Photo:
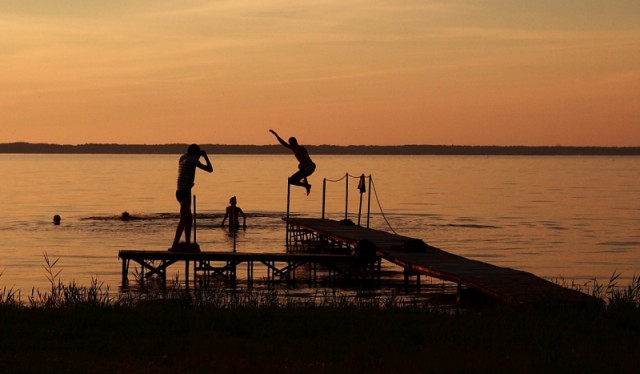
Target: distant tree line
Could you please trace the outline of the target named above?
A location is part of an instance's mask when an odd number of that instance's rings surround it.
[[[607,155],[630,156],[640,155],[640,147],[594,147],[550,146],[476,146],[454,145],[404,145],[390,146],[368,145],[350,145],[346,146],[328,145],[307,145],[309,152],[313,154],[342,155],[541,155]],[[136,144],[132,145],[124,144],[92,143],[76,145],[67,145],[40,143],[15,142],[0,144],[0,153],[34,154],[38,153],[49,154],[181,154],[185,152],[188,144],[177,143],[169,144]],[[201,144],[202,148],[213,154],[286,154],[290,152],[279,145],[239,145]]]

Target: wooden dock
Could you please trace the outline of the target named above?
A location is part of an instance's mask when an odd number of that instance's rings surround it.
[[[354,249],[373,246],[378,256],[403,268],[407,274],[423,275],[455,283],[460,287],[465,287],[504,303],[518,305],[579,305],[595,303],[601,303],[601,300],[578,291],[569,289],[538,277],[530,273],[509,268],[497,266],[456,255],[426,244],[422,240],[352,225],[345,225],[333,220],[308,218],[282,218],[287,224],[288,245],[312,245],[312,241],[320,246],[324,243],[334,246],[339,243]]]
[[[119,257],[122,261],[122,288],[128,288],[131,261],[140,265],[140,279],[143,283],[156,275],[166,287],[168,267],[183,263],[184,271],[182,276],[187,289],[192,281],[194,288],[215,278],[236,281],[241,273],[250,286],[255,280],[255,267],[262,267],[265,282],[295,281],[296,269],[304,268],[304,279],[313,285],[317,282],[319,270],[332,279],[380,279],[381,258],[404,269],[405,281],[414,276],[419,284],[421,275],[457,284],[459,297],[470,291],[506,304],[519,305],[574,305],[601,304],[601,300],[578,291],[566,288],[526,272],[470,259],[450,253],[427,244],[422,240],[354,225],[346,225],[334,220],[309,218],[283,218],[287,225],[287,246],[291,252],[300,247],[305,252],[289,253],[187,252],[170,252],[166,250],[120,250]]]
[[[140,266],[140,279],[143,283],[155,275],[166,288],[167,271],[170,266],[182,263],[184,267],[183,279],[185,286],[189,288],[191,279],[194,287],[198,287],[198,281],[206,282],[214,278],[236,281],[241,271],[245,279],[250,285],[255,281],[255,266],[263,267],[265,276],[264,280],[269,282],[284,281],[290,282],[295,281],[295,270],[305,265],[305,279],[312,284],[317,283],[319,270],[322,270],[324,276],[330,280],[351,279],[369,279],[379,273],[380,259],[376,258],[335,254],[295,253],[250,253],[205,251],[201,252],[170,252],[166,250],[120,250],[119,257],[122,261],[122,288],[128,288],[129,282],[130,265],[132,261]]]

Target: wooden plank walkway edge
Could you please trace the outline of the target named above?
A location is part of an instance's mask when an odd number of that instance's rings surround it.
[[[420,274],[465,286],[497,300],[510,304],[521,305],[569,305],[602,304],[602,300],[575,290],[570,289],[538,277],[531,273],[510,268],[502,267],[456,255],[426,244],[422,240],[357,226],[346,226],[333,219],[297,218],[283,218],[292,231],[307,230],[321,236],[327,237],[337,241],[342,241],[355,248],[364,243],[374,246],[378,256],[405,269],[408,273]]]

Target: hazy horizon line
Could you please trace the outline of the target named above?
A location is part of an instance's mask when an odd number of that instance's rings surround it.
[[[640,148],[640,144],[631,146],[599,145],[566,145],[562,144],[548,145],[535,145],[513,144],[509,145],[487,144],[439,144],[417,143],[391,144],[352,144],[344,145],[323,143],[325,144],[315,144],[307,143],[301,145],[312,147],[415,147],[489,147],[508,148],[512,147],[529,148],[542,148],[542,147],[555,148]],[[66,143],[31,142],[29,141],[12,141],[10,142],[0,142],[0,146],[13,145],[34,145],[57,146],[71,147],[94,146],[146,146],[150,147],[155,146],[163,146],[188,145],[192,143],[184,142],[156,143],[129,143],[107,142]],[[276,146],[281,146],[277,143],[256,144],[246,143],[248,144],[233,143],[211,143],[199,142],[198,145],[221,146],[247,146],[251,147]]]
[[[582,146],[524,146],[440,145],[416,144],[394,145],[305,145],[312,154],[395,155],[610,155],[633,156],[640,155],[640,147]],[[37,153],[48,154],[183,154],[189,143],[142,144],[100,143],[89,143],[74,145],[66,144],[44,143],[14,142],[12,143],[0,143],[0,153],[33,154]],[[269,144],[265,145],[253,144],[242,145],[238,144],[215,144],[199,143],[208,152],[222,154],[289,154],[289,150],[279,144]]]

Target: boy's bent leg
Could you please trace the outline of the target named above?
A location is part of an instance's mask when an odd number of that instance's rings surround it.
[[[289,177],[288,180],[289,184],[299,186],[305,187],[307,183],[306,182],[305,180],[303,183],[303,179],[306,179],[306,175],[303,170],[298,170],[298,171]]]
[[[293,174],[288,180],[289,184],[292,185],[304,187],[306,190],[306,194],[308,195],[310,194],[311,186],[308,182],[307,180],[307,176],[308,176],[312,173],[306,172],[303,170],[299,170],[299,171]]]
[[[303,184],[300,180],[296,180],[289,178],[288,183],[291,185],[300,186],[304,186],[304,182]]]

